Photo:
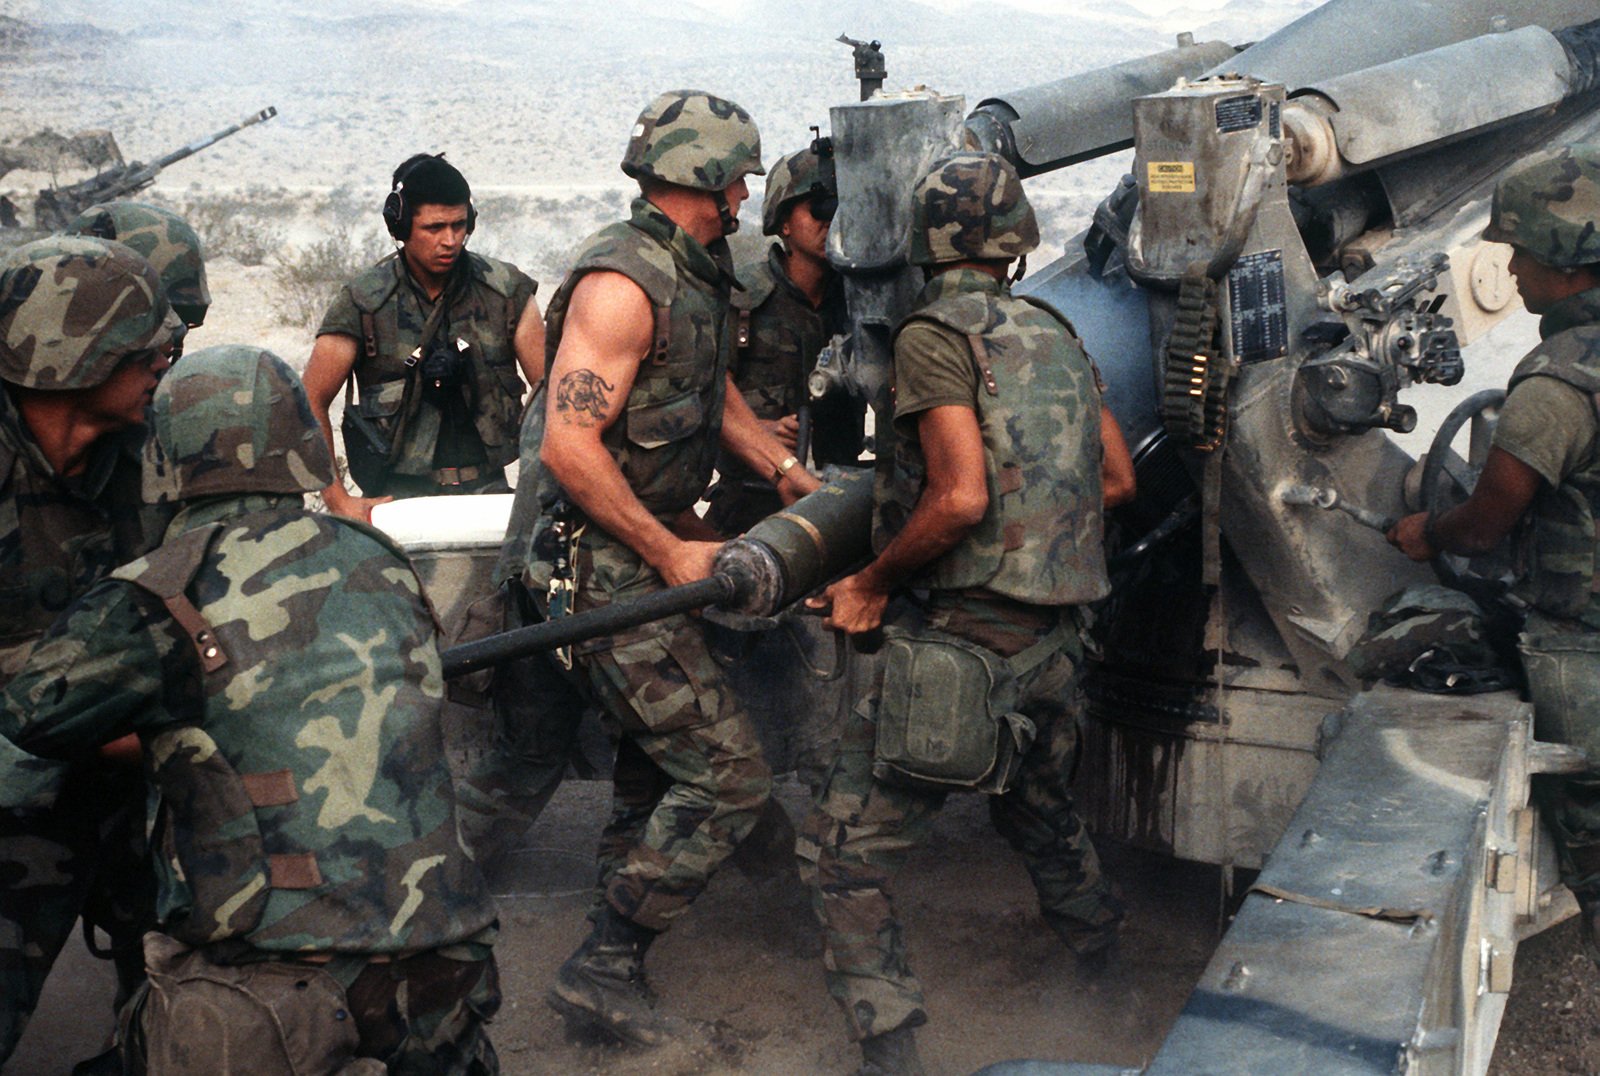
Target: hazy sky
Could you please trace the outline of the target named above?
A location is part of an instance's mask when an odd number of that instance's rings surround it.
[[[1219,9],[1227,4],[1229,0],[1124,0],[1128,5],[1148,15],[1162,15],[1176,11],[1207,11]],[[1062,8],[1062,0],[996,0],[1004,5],[1044,14],[1059,12]],[[923,3],[946,10],[955,10],[967,5],[968,0],[918,0]],[[711,0],[711,6],[722,6],[736,8],[743,0]]]

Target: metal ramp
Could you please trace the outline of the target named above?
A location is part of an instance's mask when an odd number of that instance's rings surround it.
[[[1582,757],[1571,749],[1532,740],[1532,708],[1509,693],[1446,698],[1386,687],[1360,694],[1327,721],[1321,768],[1158,1054],[1143,1071],[1148,1076],[1281,1073],[1354,1074],[1461,1074],[1486,1072],[1508,992],[1517,940],[1567,915],[1573,907],[1565,889],[1553,886],[1555,863],[1528,800],[1530,774],[1570,770]],[[995,1076],[1084,1076],[1123,1069],[1036,1062],[1009,1062],[983,1070]]]
[[[1330,735],[1318,775],[1147,1074],[1292,1072],[1343,1073],[1480,1073],[1486,1071],[1505,1003],[1517,940],[1533,923],[1563,914],[1538,882],[1554,878],[1553,864],[1528,799],[1530,773],[1559,769],[1571,761],[1570,750],[1532,741],[1532,708],[1509,693],[1452,698],[1382,687],[1358,696],[1328,723]]]

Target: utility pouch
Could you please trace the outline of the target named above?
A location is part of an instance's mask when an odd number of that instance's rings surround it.
[[[341,423],[341,430],[349,473],[366,497],[382,496],[387,482],[392,445],[373,419],[363,415],[350,400],[347,386],[346,402]]]
[[[124,1049],[137,1054],[127,1071],[179,1076],[210,1076],[215,1073],[249,1072],[258,1076],[293,1076],[304,1073],[327,1073],[342,1076],[380,1076],[387,1070],[381,1061],[354,1056],[360,1040],[356,1021],[351,1019],[345,988],[326,970],[310,965],[271,961],[234,965],[215,964],[204,954],[160,933],[145,936],[145,954],[149,980],[147,991],[128,1006],[123,1028]]]
[[[952,636],[931,632],[901,632],[891,628],[885,631],[885,670],[878,712],[873,777],[889,783],[930,791],[973,790],[995,795],[1007,791],[1037,731],[1031,720],[1016,710],[1019,695],[1018,676],[1011,663],[988,649]]]

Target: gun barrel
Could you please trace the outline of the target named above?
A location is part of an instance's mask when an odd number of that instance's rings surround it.
[[[669,588],[626,603],[601,607],[516,629],[442,651],[443,677],[451,679],[530,654],[547,651],[713,604],[722,604],[735,598],[739,587],[732,573],[720,572],[697,582]]]
[[[1179,77],[1193,78],[1236,54],[1232,45],[1219,41],[1196,43],[1186,35],[1174,49],[982,100],[965,122],[970,132],[985,149],[1005,156],[1025,178],[1112,153],[1132,145],[1133,133],[1131,103],[1135,97],[1168,89]]]
[[[146,168],[156,171],[163,169],[171,164],[188,157],[248,127],[265,121],[277,115],[276,106],[270,106],[250,114],[240,121],[211,134],[198,139],[156,160]]]

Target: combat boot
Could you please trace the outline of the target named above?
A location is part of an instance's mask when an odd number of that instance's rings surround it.
[[[1596,966],[1600,968],[1600,893],[1581,892],[1575,892],[1580,907],[1579,924],[1581,944],[1584,952]]]
[[[1074,954],[1080,971],[1091,977],[1102,975],[1114,964],[1119,950],[1119,939],[1126,912],[1126,906],[1117,887],[1113,885],[1102,892],[1073,902],[1064,910],[1042,910],[1043,919]]]
[[[592,933],[558,970],[556,982],[547,995],[547,1003],[572,1025],[592,1027],[623,1041],[645,1047],[661,1046],[680,1035],[682,1022],[656,1012],[656,999],[643,970],[644,955],[658,933],[639,926],[606,905],[597,916]]]
[[[1120,923],[1105,925],[1090,925],[1074,920],[1066,920],[1046,914],[1046,921],[1074,955],[1079,972],[1091,978],[1096,978],[1106,973],[1116,964],[1120,951]]]
[[[916,1045],[913,1026],[903,1024],[891,1031],[865,1038],[860,1043],[863,1062],[856,1076],[924,1076],[924,1070]]]

